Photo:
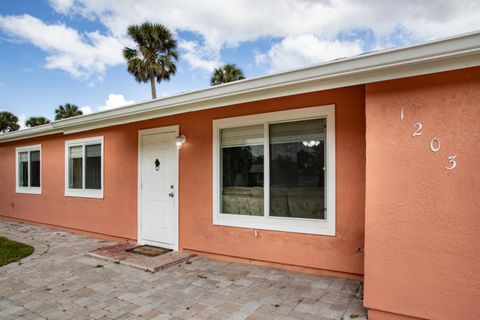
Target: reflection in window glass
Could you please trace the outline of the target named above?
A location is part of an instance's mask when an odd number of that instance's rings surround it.
[[[40,151],[30,151],[30,186],[33,187],[40,187]]]
[[[316,219],[325,219],[325,210],[324,195],[325,179],[324,175],[325,155],[326,119],[309,120],[274,124],[269,125],[270,147],[270,216],[275,216]]]
[[[26,151],[24,152],[19,152],[18,155],[18,162],[19,160],[18,167],[18,171],[19,169],[18,176],[19,181],[18,185],[21,187],[28,187],[28,152]]]
[[[221,205],[221,213],[264,216],[264,193],[263,189],[264,169],[263,125],[257,125],[237,128],[222,129],[220,134],[221,140],[221,186],[222,190]]]
[[[101,147],[100,143],[95,145],[89,145],[85,146],[85,189],[101,189]]]
[[[83,151],[83,146],[74,146],[69,148],[69,188],[78,189],[82,189],[82,181]]]

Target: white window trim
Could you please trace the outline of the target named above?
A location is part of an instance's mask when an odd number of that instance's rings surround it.
[[[42,194],[42,155],[41,144],[36,144],[38,145],[34,145],[19,147],[16,148],[16,164],[15,168],[16,172],[16,193],[31,194]],[[31,186],[25,187],[19,185],[19,152],[28,152],[28,184],[30,184],[30,151],[40,151],[40,187],[29,187]]]
[[[69,140],[65,141],[65,196],[72,197],[92,198],[103,199],[104,195],[104,136],[98,136],[96,137],[92,137],[80,139],[73,140]],[[76,146],[83,146],[83,159],[85,159],[85,145],[90,145],[92,144],[100,144],[101,156],[101,189],[75,189],[69,188],[69,180],[68,182],[69,174],[69,164],[68,151],[69,147]],[[82,164],[83,165],[82,169],[83,173],[82,181],[83,187],[85,184],[85,161],[83,161]]]
[[[335,236],[336,215],[335,206],[336,199],[335,174],[335,105],[322,106],[305,108],[244,116],[213,120],[213,224],[227,226],[269,230]],[[315,119],[316,118],[325,118],[327,122],[327,135],[326,146],[327,154],[325,162],[326,172],[326,186],[325,191],[326,209],[326,219],[321,220],[264,216],[248,216],[229,214],[224,214],[219,212],[221,198],[220,193],[220,129],[244,126]],[[264,182],[264,210],[268,213],[269,207],[269,167],[269,163],[265,161],[264,168],[265,175]],[[265,159],[269,159],[268,155],[269,147],[268,126],[265,124],[265,139],[264,148]]]

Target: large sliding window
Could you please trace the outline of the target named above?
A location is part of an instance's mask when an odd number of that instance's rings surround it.
[[[65,151],[66,157],[65,162],[66,176],[65,187],[65,195],[70,196],[96,198],[103,198],[103,136],[83,139],[65,141]]]
[[[326,118],[271,124],[269,126],[269,140],[270,155],[269,159],[270,169],[270,216],[316,219],[325,219],[325,177],[324,173],[325,167]]]
[[[335,153],[334,106],[317,107],[224,119],[214,121],[214,223],[219,225],[330,235],[335,235]]]
[[[41,145],[29,146],[16,148],[16,192],[20,193],[41,194]]]

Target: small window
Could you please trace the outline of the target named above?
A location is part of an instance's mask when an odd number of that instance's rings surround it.
[[[65,196],[96,198],[103,198],[103,137],[96,137],[92,138],[66,141],[66,185]]]
[[[41,145],[36,145],[32,146],[20,147],[16,149],[16,160],[17,158],[16,167],[16,192],[20,193],[41,194]]]
[[[217,120],[213,121],[214,133],[214,224],[241,227],[329,235],[335,235],[335,138],[334,105],[283,111]]]

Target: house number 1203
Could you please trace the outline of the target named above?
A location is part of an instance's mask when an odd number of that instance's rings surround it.
[[[441,146],[440,139],[437,137],[433,137],[431,141],[430,142],[430,148],[432,152],[437,152],[439,151]],[[412,134],[413,137],[421,136],[423,134],[422,130],[423,128],[423,124],[419,122],[415,122],[413,126],[414,131]],[[449,165],[444,167],[446,168],[444,169],[451,170],[452,170],[456,168],[457,164],[456,160],[457,156],[455,155],[451,155],[447,157]],[[402,122],[405,118],[405,107],[401,107],[400,114],[400,119]]]

